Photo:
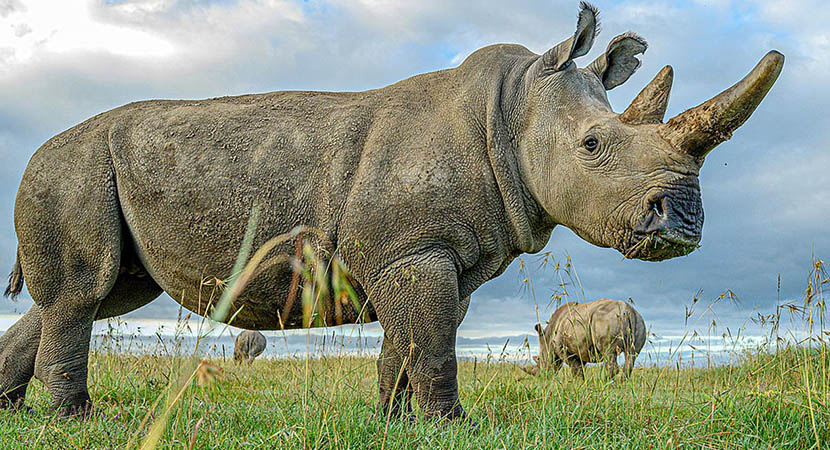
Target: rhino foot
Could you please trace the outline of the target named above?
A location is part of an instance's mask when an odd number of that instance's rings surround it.
[[[32,413],[33,409],[25,405],[25,386],[23,386],[22,393],[17,393],[20,389],[4,394],[0,396],[0,409],[11,410],[17,412]]]
[[[431,412],[429,411],[425,412],[425,416],[430,419],[449,422],[469,420],[469,416],[464,410],[460,403],[456,401],[453,406],[446,411],[440,412]]]
[[[55,410],[58,416],[62,418],[77,418],[83,420],[89,419],[93,413],[93,406],[90,398],[88,394],[84,393],[71,398],[56,402]]]
[[[392,422],[399,422],[406,425],[415,425],[418,420],[418,416],[411,412],[404,412],[389,414],[388,406],[386,409],[377,408],[375,412],[375,417],[380,420],[381,423]]]
[[[439,421],[440,424],[447,426],[453,425],[454,426],[460,426],[467,429],[473,433],[478,433],[481,428],[478,422],[466,413],[459,404],[457,409],[461,412],[453,415],[446,415],[442,416],[438,415],[430,415],[426,417]]]
[[[481,431],[481,427],[479,423],[470,416],[466,414],[464,418],[459,419],[459,424],[465,427],[472,433],[477,433]]]

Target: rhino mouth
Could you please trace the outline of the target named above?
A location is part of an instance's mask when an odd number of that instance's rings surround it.
[[[676,257],[688,255],[699,247],[700,236],[688,236],[682,233],[671,230],[662,230],[647,234],[641,233],[635,233],[633,237],[632,241],[627,250],[622,252],[625,258],[630,259],[638,259],[648,261],[660,261]]]

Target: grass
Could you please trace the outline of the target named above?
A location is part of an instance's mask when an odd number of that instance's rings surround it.
[[[466,448],[701,448],[825,448],[830,442],[830,351],[826,346],[809,351],[795,346],[772,355],[761,352],[745,353],[735,365],[704,369],[679,368],[675,366],[636,368],[631,380],[607,383],[597,366],[587,370],[585,383],[572,379],[566,369],[555,375],[529,377],[511,363],[461,362],[459,380],[463,405],[480,424],[478,433],[461,423],[438,424],[416,418],[414,422],[392,421],[387,428],[384,420],[375,416],[376,389],[375,360],[357,357],[315,359],[257,360],[251,367],[220,360],[204,360],[172,409],[156,448]],[[5,448],[120,448],[143,441],[154,418],[162,415],[165,403],[157,401],[175,381],[182,367],[195,363],[188,358],[94,353],[90,365],[91,394],[96,403],[96,415],[85,422],[57,418],[50,413],[50,398],[41,384],[34,381],[27,400],[35,411],[29,414],[0,411],[0,436]]]

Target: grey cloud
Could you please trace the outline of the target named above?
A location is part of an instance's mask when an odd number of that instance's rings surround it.
[[[26,35],[27,34],[32,32],[32,28],[27,24],[23,23],[18,24],[14,25],[14,33],[16,37],[21,37]]]
[[[24,11],[26,10],[25,5],[19,0],[0,0],[0,17],[6,17],[15,12]]]

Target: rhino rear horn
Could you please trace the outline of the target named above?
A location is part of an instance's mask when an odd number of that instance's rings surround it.
[[[647,124],[658,124],[662,123],[667,107],[673,80],[673,71],[672,67],[667,65],[659,72],[649,84],[645,86],[628,107],[619,117],[622,122],[632,125]]]
[[[660,134],[677,149],[699,158],[705,157],[714,147],[730,138],[733,131],[742,125],[749,118],[778,78],[784,63],[784,55],[774,50],[766,54],[750,73],[737,83],[713,98],[672,118],[660,128]]]
[[[577,28],[573,36],[560,43],[543,54],[539,61],[540,66],[537,70],[537,74],[541,76],[562,70],[568,67],[574,58],[582,56],[589,52],[593,44],[595,37],[598,33],[598,10],[592,5],[586,2],[581,2],[578,17]]]

